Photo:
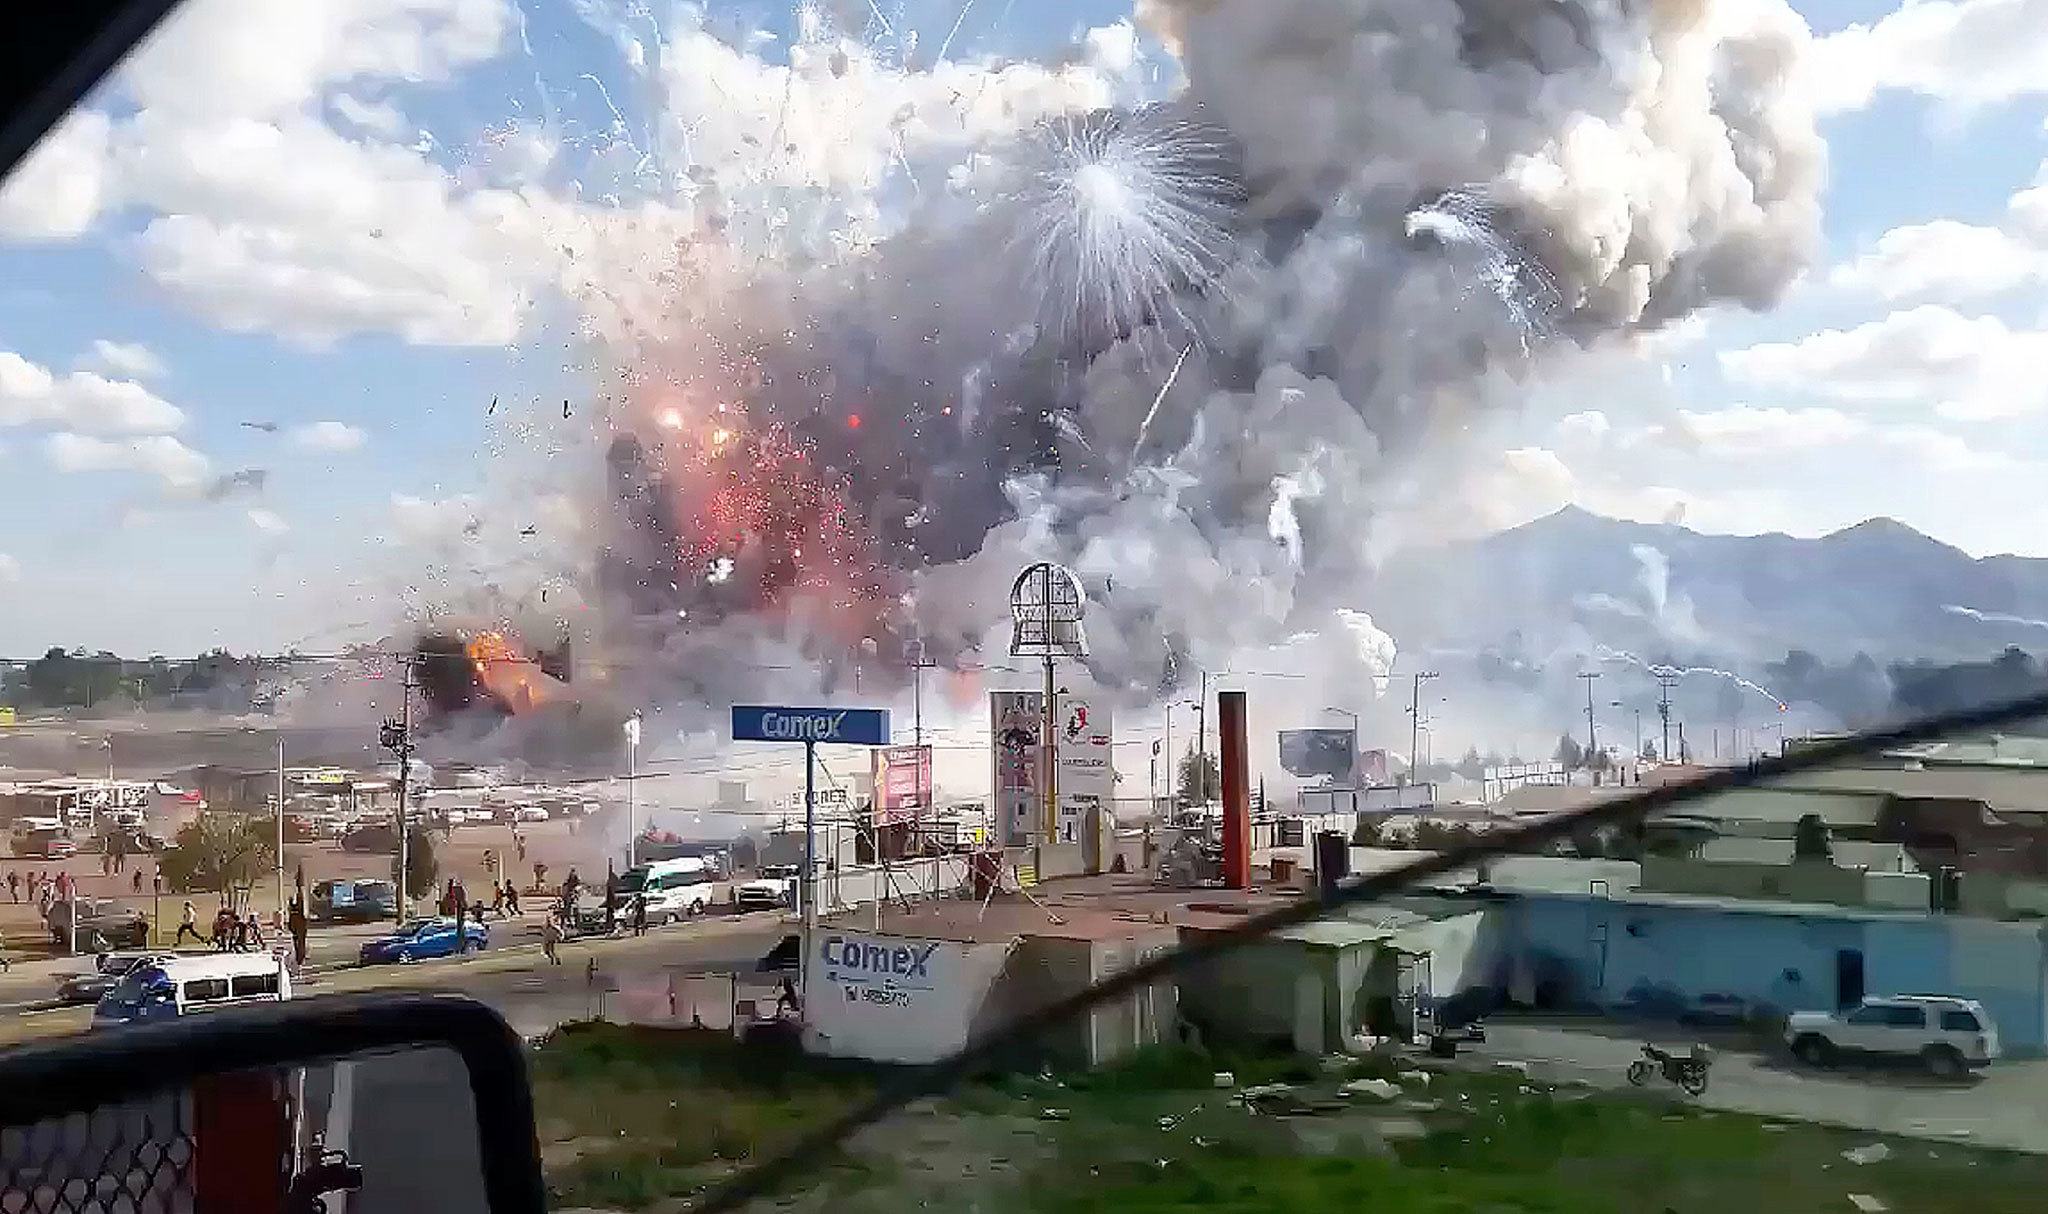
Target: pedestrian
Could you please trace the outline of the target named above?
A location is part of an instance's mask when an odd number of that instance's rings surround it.
[[[263,949],[266,945],[261,935],[259,918],[253,910],[242,916],[239,922],[236,940],[237,944],[236,951],[251,951]]]
[[[494,880],[491,884],[493,895],[491,906],[491,913],[503,919],[505,912],[505,904],[504,887]]]
[[[542,930],[542,939],[544,954],[550,964],[559,966],[562,962],[558,954],[558,947],[562,939],[561,926],[552,916],[544,922]]]
[[[573,903],[581,887],[582,883],[575,868],[572,866],[563,884],[563,894],[566,900]]]
[[[197,944],[203,947],[207,941],[196,931],[196,911],[194,905],[189,899],[183,903],[179,928],[174,940],[174,948],[180,947],[185,937],[189,934]]]
[[[526,839],[522,833],[515,831],[513,835],[517,860],[523,863],[527,857]]]
[[[785,977],[782,983],[782,989],[777,999],[776,1010],[779,1018],[786,1008],[793,1013],[800,1011],[801,1006],[792,979]]]
[[[295,966],[303,968],[306,963],[307,953],[307,938],[309,925],[302,901],[296,897],[291,900],[288,921],[288,928],[293,942]]]
[[[509,879],[504,886],[504,893],[509,915],[518,917],[521,913],[517,888]]]
[[[18,872],[10,869],[7,876],[7,882],[11,899],[14,904],[21,904],[21,880]]]
[[[141,892],[142,884],[142,871],[138,868],[132,872],[131,883],[131,892],[138,894]]]
[[[458,956],[466,952],[467,941],[465,924],[466,910],[464,891],[458,882],[451,881],[451,898],[453,902],[453,915],[455,926],[456,951]]]
[[[227,951],[233,943],[233,936],[236,926],[236,918],[233,911],[223,902],[218,910],[214,921],[212,942],[216,951]]]
[[[37,903],[39,916],[47,923],[50,917],[50,912],[53,899],[50,885],[45,881],[39,890]]]
[[[646,896],[644,892],[635,896],[633,901],[632,918],[633,933],[636,937],[644,935],[647,929],[647,917]]]
[[[616,877],[608,873],[603,902],[605,929],[607,935],[613,934],[617,928],[617,919],[616,896],[617,886]]]

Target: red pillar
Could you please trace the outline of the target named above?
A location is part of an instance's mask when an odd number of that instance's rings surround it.
[[[1223,809],[1222,835],[1223,877],[1226,888],[1248,890],[1251,886],[1251,853],[1249,819],[1249,789],[1248,748],[1245,693],[1241,691],[1222,691],[1218,697],[1218,719],[1221,744],[1221,770]]]

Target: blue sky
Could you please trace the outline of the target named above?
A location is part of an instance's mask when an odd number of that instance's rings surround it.
[[[197,0],[0,194],[0,657],[76,645],[135,653],[266,647],[323,636],[364,618],[425,556],[409,541],[493,477],[491,398],[509,415],[587,391],[564,307],[477,219],[482,198],[518,187],[484,150],[509,118],[551,116],[567,132],[601,132],[611,114],[589,73],[616,89],[634,127],[647,99],[631,97],[606,25],[542,0],[293,0]],[[1813,534],[1884,512],[1972,551],[2048,552],[2032,488],[2048,461],[2042,399],[1996,408],[2047,315],[2048,228],[2021,230],[2012,198],[2034,184],[2048,153],[2039,65],[2048,64],[2048,5],[2035,0],[1924,2],[1910,21],[1887,3],[1797,3],[1821,39],[1861,26],[1826,62],[1842,95],[1820,121],[1830,155],[1824,255],[1775,311],[1722,312],[1650,349],[1611,357],[1532,393],[1528,407],[1478,438],[1473,477],[1507,524],[1570,500],[1612,513],[1681,518],[1702,529]],[[1130,12],[1128,3],[978,0],[953,38],[950,57],[1050,55]],[[1911,265],[1852,267],[1893,231],[1955,220],[1922,242],[1948,275],[1934,287],[1892,288]],[[949,35],[960,0],[882,3],[863,31],[883,42],[913,30],[926,53]],[[714,29],[791,31],[784,4],[713,4]],[[1932,326],[1934,366],[1868,367]],[[1893,371],[1924,393],[1829,388]],[[1825,330],[1849,334],[1903,315],[1895,329],[1814,345]],[[559,161],[540,180],[565,187]]]

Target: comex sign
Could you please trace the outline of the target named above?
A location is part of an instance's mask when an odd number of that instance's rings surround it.
[[[801,708],[767,706],[734,706],[731,711],[732,733],[734,741],[795,742],[811,745],[836,744],[883,746],[889,743],[889,713],[880,709]]]
[[[935,943],[882,943],[834,934],[825,938],[818,953],[825,970],[826,982],[838,984],[846,1002],[888,1007],[908,1007],[914,995],[932,992],[936,986],[931,964],[939,946]]]

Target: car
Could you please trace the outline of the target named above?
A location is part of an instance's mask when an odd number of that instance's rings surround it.
[[[1918,1061],[1937,1076],[1958,1077],[1969,1069],[1985,1067],[2001,1055],[1997,1029],[1981,1004],[1973,1000],[1941,995],[1893,995],[1866,997],[1856,1007],[1839,1012],[1799,1011],[1788,1015],[1784,1041],[1796,1057],[1810,1065],[1825,1066],[1846,1055]]]
[[[16,857],[25,858],[60,859],[68,858],[76,854],[77,848],[68,830],[62,827],[45,827],[32,830],[16,837],[13,843],[13,852]]]
[[[770,909],[794,905],[797,885],[797,868],[793,866],[764,866],[756,878],[738,883],[734,886],[733,899],[736,908],[742,911]]]
[[[398,840],[396,828],[387,824],[374,824],[359,827],[344,834],[340,840],[341,849],[348,852],[369,853],[393,853],[397,850]]]
[[[95,969],[87,972],[59,975],[57,981],[57,999],[64,1004],[97,1003],[118,984],[123,977],[139,966],[160,964],[176,955],[127,952],[108,952],[97,957]]]
[[[99,953],[118,948],[136,948],[147,945],[149,930],[148,919],[138,911],[128,909],[111,899],[81,898],[78,904],[78,922],[76,945],[79,951]],[[72,903],[64,901],[51,904],[48,925],[53,941],[62,949],[70,944]]]
[[[457,921],[450,916],[409,921],[392,934],[371,940],[360,946],[359,961],[364,965],[403,963],[476,952],[488,947],[489,933],[487,926],[473,919],[462,920],[459,949],[457,937]]]
[[[320,881],[311,888],[308,911],[310,918],[320,923],[371,922],[394,918],[397,904],[396,886],[392,881],[373,879],[338,879]]]
[[[550,820],[550,814],[546,808],[536,805],[520,805],[515,812],[515,820],[522,823],[545,822]]]
[[[618,876],[618,920],[631,923],[635,898],[644,898],[646,920],[653,924],[672,923],[684,917],[701,915],[709,909],[714,895],[716,872],[710,863],[700,858],[680,858],[640,864]]]

